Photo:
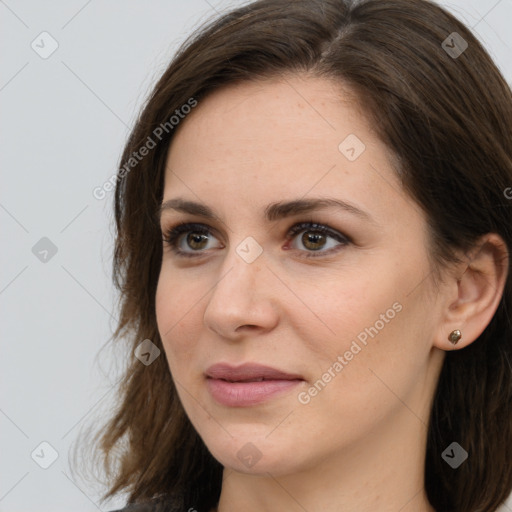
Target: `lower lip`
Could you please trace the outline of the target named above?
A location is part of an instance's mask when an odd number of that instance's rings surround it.
[[[302,382],[302,380],[270,380],[255,382],[230,382],[218,379],[207,378],[207,386],[211,394],[216,401],[223,405],[235,407],[245,407],[259,404],[266,401],[276,395],[290,390]]]

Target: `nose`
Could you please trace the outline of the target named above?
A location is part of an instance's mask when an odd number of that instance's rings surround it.
[[[278,281],[266,267],[261,254],[257,260],[249,263],[239,256],[233,247],[232,253],[225,259],[220,276],[212,290],[204,314],[204,326],[226,339],[236,340],[250,332],[259,333],[267,332],[273,329],[278,323],[278,307],[276,299]]]

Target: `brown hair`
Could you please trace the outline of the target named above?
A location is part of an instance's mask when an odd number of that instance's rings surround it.
[[[121,159],[124,164],[176,110],[193,100],[200,102],[212,91],[230,83],[302,71],[342,83],[355,92],[382,140],[389,146],[398,160],[397,171],[405,188],[427,214],[432,236],[431,256],[438,266],[453,260],[453,249],[469,250],[480,235],[495,231],[512,247],[511,204],[504,192],[512,183],[512,92],[487,53],[464,25],[443,9],[427,0],[260,0],[221,16],[185,42],[153,90],[132,131]],[[512,326],[508,313],[512,298],[511,272],[497,313],[480,337],[465,349],[447,352],[435,396],[429,425],[424,484],[429,500],[437,511],[493,512],[512,492]],[[205,511],[216,505],[220,494],[222,470],[191,425],[181,405],[165,357],[160,357],[147,367],[132,355],[121,383],[118,409],[100,433],[99,450],[108,471],[119,461],[104,499],[126,490],[132,503],[171,493],[182,496],[186,504]],[[120,172],[115,195],[116,238],[113,276],[121,297],[120,319],[113,338],[127,340],[132,351],[143,339],[149,339],[163,351],[155,317],[155,293],[161,264],[162,236],[155,214],[162,200],[166,156],[175,131],[168,125],[157,145],[129,172]],[[456,441],[469,452],[469,458],[455,471],[440,456],[451,441]],[[469,46],[458,56],[449,49],[462,49],[460,36]]]

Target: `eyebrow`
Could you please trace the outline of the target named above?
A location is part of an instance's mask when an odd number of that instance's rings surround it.
[[[368,222],[376,223],[369,213],[343,200],[331,198],[314,198],[312,199],[300,199],[284,202],[271,203],[264,209],[264,216],[268,222],[272,222],[292,216],[311,212],[317,210],[328,208],[337,208],[348,212]],[[157,214],[158,218],[160,219],[164,211],[173,210],[192,215],[196,215],[223,223],[219,216],[215,214],[213,210],[206,205],[180,198],[174,198],[165,201],[159,208]]]

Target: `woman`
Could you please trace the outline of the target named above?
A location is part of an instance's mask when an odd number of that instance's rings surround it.
[[[509,252],[512,242],[512,218],[508,191],[512,185],[512,93],[493,62],[469,30],[439,6],[424,0],[260,0],[220,17],[184,45],[155,87],[125,147],[118,178],[115,203],[117,234],[114,268],[123,306],[116,337],[128,339],[134,352],[122,384],[118,411],[103,430],[99,446],[112,473],[107,498],[123,491],[130,495],[127,510],[250,511],[496,511],[512,490],[512,403],[510,302],[512,298]]]

